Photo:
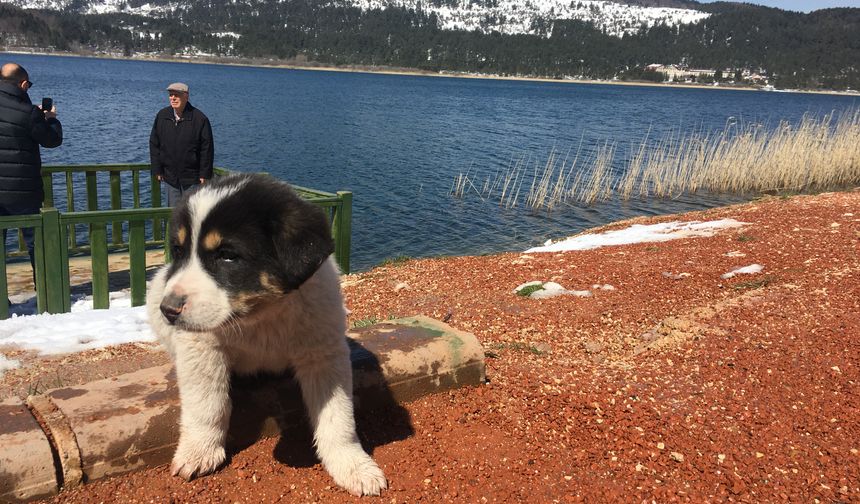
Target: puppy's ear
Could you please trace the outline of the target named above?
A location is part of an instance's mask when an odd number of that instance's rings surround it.
[[[328,220],[322,209],[311,203],[305,201],[293,193],[287,198],[288,204],[281,217],[276,219],[273,235],[275,249],[278,257],[281,284],[286,292],[296,289],[305,281],[312,276],[334,251],[334,245]]]

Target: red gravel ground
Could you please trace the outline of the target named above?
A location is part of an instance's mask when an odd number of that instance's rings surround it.
[[[389,478],[390,489],[367,502],[860,502],[860,245],[860,191],[761,200],[750,204],[688,214],[682,220],[736,219],[749,225],[707,237],[567,253],[517,254],[413,260],[346,277],[344,287],[353,322],[425,314],[477,335],[487,354],[487,385],[428,397],[405,405],[409,420],[391,422],[384,414],[358,413],[360,435]],[[167,466],[97,482],[60,495],[51,502],[357,502],[336,486],[313,457],[307,428],[234,452],[228,465],[213,475],[188,482],[169,476]],[[592,297],[563,296],[539,301],[514,295],[515,286],[531,280],[554,281],[569,289],[590,289],[593,284],[610,284],[615,290],[595,290]],[[755,263],[765,266],[763,273],[720,279],[723,272]],[[603,230],[678,219],[674,216],[638,219],[608,226]]]

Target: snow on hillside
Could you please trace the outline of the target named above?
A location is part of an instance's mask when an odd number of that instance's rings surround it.
[[[130,7],[127,0],[4,0],[8,3],[27,9],[45,9],[61,11],[69,9],[85,14],[99,14],[120,13],[135,14],[150,17],[162,17],[176,9],[185,5],[192,0],[164,3],[156,5],[148,3],[135,7]]]
[[[658,25],[676,26],[680,24],[696,23],[708,17],[709,13],[687,9],[625,5],[603,0],[497,0],[490,2],[476,2],[464,0],[331,0],[332,4],[360,7],[364,10],[392,7],[403,7],[436,14],[442,29],[471,31],[476,29],[486,33],[497,31],[504,34],[521,34],[525,33],[551,35],[553,24],[544,22],[559,19],[574,19],[593,23],[598,28],[613,36],[636,33],[640,28]],[[101,14],[119,12],[154,17],[164,16],[188,5],[192,0],[184,0],[144,4],[132,8],[127,0],[10,0],[14,4],[24,8],[64,10],[70,7],[88,14]],[[542,25],[547,27],[542,34],[536,27]],[[235,3],[244,0],[230,0]]]
[[[698,22],[708,17],[709,13],[688,9],[634,6],[599,0],[498,0],[493,8],[466,0],[452,0],[435,2],[441,4],[438,8],[426,0],[341,0],[345,3],[360,7],[364,10],[398,6],[435,13],[439,19],[442,29],[497,31],[504,34],[534,33],[535,21],[561,19],[573,19],[591,22],[608,34],[615,36],[634,33],[644,26],[651,27],[659,24],[673,26]]]

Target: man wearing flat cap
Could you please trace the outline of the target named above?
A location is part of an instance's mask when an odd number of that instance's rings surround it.
[[[150,136],[150,148],[151,170],[158,180],[166,183],[168,206],[175,206],[184,194],[192,190],[213,176],[214,147],[211,126],[207,116],[189,102],[189,86],[184,83],[178,82],[168,85],[169,105],[157,113]]]

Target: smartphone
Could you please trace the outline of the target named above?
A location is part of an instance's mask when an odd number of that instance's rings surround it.
[[[42,105],[41,107],[43,112],[47,112],[52,110],[53,106],[53,102],[52,98],[48,97],[43,97],[42,100]]]

